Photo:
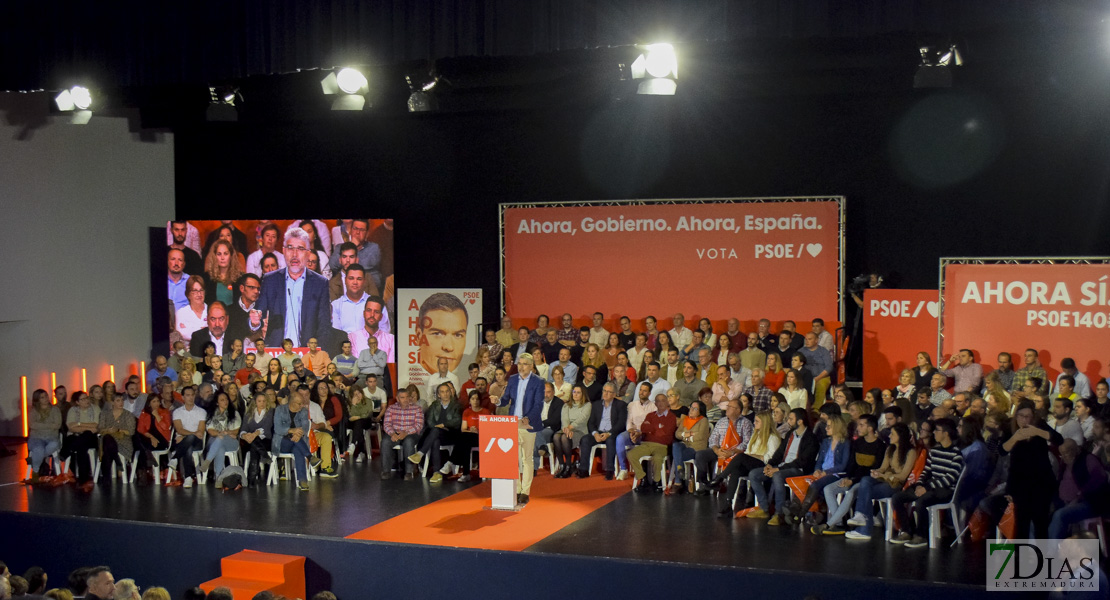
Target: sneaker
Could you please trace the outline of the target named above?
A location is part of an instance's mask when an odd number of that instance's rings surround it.
[[[450,474],[454,468],[454,464],[450,461],[447,461],[438,472],[442,474],[446,475]]]
[[[352,455],[354,454],[355,450],[355,444],[351,443],[353,444],[349,444],[347,451],[347,454]]]
[[[627,470],[623,469],[621,469],[617,475],[615,480],[626,480],[628,476],[628,474]]]
[[[183,487],[187,489],[193,487],[194,485],[194,481],[193,477],[186,477],[183,483]]]
[[[459,483],[464,483],[469,482],[471,478],[469,474],[462,474],[458,479]]]
[[[381,473],[381,479],[384,480],[388,480],[393,478],[393,472],[391,471],[385,471]]]
[[[302,481],[298,483],[298,489],[301,491],[307,491],[309,490],[309,486],[307,482],[306,481]]]
[[[761,508],[757,508],[746,514],[746,517],[750,519],[768,519],[770,515],[766,511]]]
[[[443,476],[441,473],[437,472],[430,478],[430,483],[439,483],[443,481]]]
[[[286,470],[284,461],[279,464],[279,481],[288,481],[288,475]]]
[[[411,463],[419,465],[423,459],[424,455],[422,452],[418,451],[407,457],[407,458]]]
[[[360,454],[359,455],[355,457],[354,462],[357,464],[361,464],[364,460],[364,455]]]
[[[865,534],[856,530],[845,532],[845,538],[853,540],[870,540],[871,538],[870,534]]]
[[[708,496],[710,493],[709,487],[705,484],[698,484],[696,489],[695,494],[701,496]]]
[[[310,458],[309,465],[314,469],[320,468],[319,467],[322,462],[322,459],[316,456]]]
[[[206,473],[210,468],[213,461],[208,459],[206,459],[201,463],[199,471],[202,473]]]
[[[846,530],[843,526],[837,525],[833,525],[828,527],[822,532],[824,536],[825,535],[846,535]]]
[[[928,545],[928,541],[924,537],[920,536],[913,536],[909,541],[905,542],[905,547],[910,548],[917,548],[924,547]]]
[[[811,527],[810,530],[812,534],[817,535],[822,535],[828,526],[824,524],[819,524]]]
[[[783,524],[782,520],[779,515],[776,514],[769,519],[768,525],[773,526],[779,526]]]
[[[334,466],[330,466],[327,468],[322,470],[320,474],[321,477],[326,478],[333,479],[338,477],[338,474]]]
[[[846,521],[847,525],[855,527],[860,527],[865,525],[865,517],[860,511],[856,511],[851,518]]]
[[[903,532],[898,534],[897,536],[891,539],[891,543],[898,544],[904,544],[910,541],[914,537],[907,532]]]

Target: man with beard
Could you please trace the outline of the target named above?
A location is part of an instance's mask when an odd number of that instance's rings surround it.
[[[201,275],[204,271],[204,263],[200,255],[193,249],[186,245],[186,237],[188,230],[188,225],[186,221],[172,221],[171,225],[172,243],[168,246],[172,249],[180,250],[183,253],[185,261],[184,266],[184,272],[193,275]]]

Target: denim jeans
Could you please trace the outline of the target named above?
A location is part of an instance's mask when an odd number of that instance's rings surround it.
[[[534,465],[540,465],[540,458],[538,454],[539,450],[542,448],[551,453],[551,449],[546,448],[547,444],[552,442],[555,431],[550,428],[544,428],[544,429],[536,433],[536,436],[534,452]],[[554,464],[554,457],[548,457],[551,459],[551,463]]]
[[[212,439],[204,459],[213,462],[215,476],[218,478],[224,467],[224,456],[226,452],[238,451],[238,439],[226,436],[217,437]]]
[[[298,442],[294,443],[291,438],[285,437],[280,442],[280,454],[294,454],[294,466],[298,482],[307,481],[307,473],[306,460],[311,454],[306,437],[302,437]]]
[[[60,443],[57,436],[50,438],[45,438],[29,437],[27,443],[33,470],[37,472],[41,467],[44,460],[49,456],[60,449]]]
[[[854,503],[854,499],[858,493],[859,483],[846,488],[840,486],[840,481],[851,481],[845,478],[825,487],[823,491],[829,513],[828,515],[827,524],[831,526],[839,526],[843,525],[846,518]],[[844,498],[839,502],[836,497],[841,493],[845,493]]]
[[[855,503],[855,510],[864,514],[865,525],[858,531],[864,534],[870,535],[874,524],[872,501],[892,497],[896,490],[886,483],[866,475],[859,483]],[[891,514],[887,518],[894,518]]]
[[[769,478],[763,472],[763,468],[751,470],[748,477],[758,503],[769,513],[772,505],[778,515],[789,501],[791,493],[786,483],[786,479],[806,474],[800,469],[781,469]],[[769,496],[765,486],[768,481],[770,482]]]

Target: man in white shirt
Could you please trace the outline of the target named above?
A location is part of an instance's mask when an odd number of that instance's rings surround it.
[[[589,343],[597,344],[599,348],[604,348],[608,345],[609,332],[603,327],[604,315],[600,312],[595,312],[592,317],[593,326],[590,330],[589,337]]]
[[[648,413],[652,412],[655,408],[650,386],[646,382],[638,387],[638,398],[628,404],[626,424],[626,430],[619,434],[616,440],[616,451],[619,467],[619,471],[616,477],[617,480],[626,480],[629,468],[627,452],[638,443],[633,441],[634,435],[638,436],[642,422]]]
[[[128,381],[125,387],[125,393],[123,397],[124,402],[123,407],[125,411],[129,412],[138,419],[144,408],[144,403],[142,398],[140,398],[140,386],[137,380],[132,379]]]
[[[647,339],[647,335],[643,333],[637,333],[635,336],[635,344],[633,348],[627,350],[626,353],[628,356],[630,366],[638,373],[640,373],[644,357],[644,353],[648,350],[646,346]]]
[[[437,372],[429,376],[426,385],[425,393],[421,401],[422,407],[426,409],[437,396],[437,389],[442,383],[449,382],[453,385],[456,395],[461,386],[457,375],[448,371],[448,359],[441,357],[437,359]]]
[[[363,310],[369,295],[364,291],[365,269],[357,262],[350,265],[344,275],[344,280],[346,292],[338,298],[331,302],[331,319],[333,327],[348,333],[355,331],[364,326]]]
[[[201,450],[203,446],[204,427],[207,416],[206,411],[195,404],[196,394],[196,388],[192,386],[186,386],[181,392],[184,405],[174,410],[172,417],[176,436],[176,447],[169,465],[171,469],[176,469],[180,463],[184,488],[193,488],[196,466],[193,461],[192,452]]]
[[[652,384],[652,389],[649,397],[653,398],[659,394],[664,394],[671,389],[671,384],[660,376],[660,367],[658,363],[653,362],[646,367],[647,375],[646,382]]]
[[[811,323],[813,333],[817,335],[817,342],[819,346],[825,348],[835,359],[835,342],[831,333],[826,330],[824,321],[820,318],[814,318]]]
[[[680,313],[676,313],[673,318],[673,323],[674,327],[669,331],[672,345],[678,348],[684,348],[692,342],[693,336],[693,332],[684,326],[684,315]]]

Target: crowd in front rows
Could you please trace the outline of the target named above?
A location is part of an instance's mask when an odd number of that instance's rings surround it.
[[[213,468],[218,480],[228,451],[251,457],[245,479],[253,484],[275,453],[292,454],[298,485],[307,489],[306,462],[327,477],[337,477],[337,452],[357,462],[371,455],[371,431],[381,429],[382,478],[413,478],[422,464],[435,484],[452,475],[468,480],[480,415],[507,412],[500,400],[522,361],[544,382],[543,428],[537,428],[533,466],[549,454],[557,477],[589,477],[600,449],[600,476],[617,479],[635,476],[638,491],[716,493],[722,515],[744,514],[779,526],[808,521],[813,532],[865,540],[873,534],[873,500],[890,497],[900,529],[892,541],[924,546],[929,506],[952,500],[994,525],[1011,502],[1018,530],[1058,538],[1073,524],[1110,512],[1110,492],[1105,471],[1110,449],[1110,389],[1104,379],[1092,386],[1069,358],[1061,361],[1062,374],[1051,382],[1034,349],[1025,352],[1020,370],[1004,352],[996,369],[986,374],[969,349],[935,366],[926,352],[896,381],[866,390],[858,400],[849,388],[832,383],[835,362],[832,337],[818,318],[803,337],[790,322],[774,334],[767,319],[745,335],[735,319],[718,335],[704,318],[695,331],[685,328],[683,315],[673,316],[673,328],[664,332],[649,317],[642,332],[631,331],[631,319],[620,318],[620,332],[606,332],[599,313],[593,327],[573,328],[568,314],[556,330],[541,316],[535,328],[514,328],[507,318],[500,331],[489,330],[465,381],[460,381],[443,358],[423,389],[412,385],[391,395],[376,373],[359,374],[346,348],[327,364],[316,361],[310,368],[287,347],[279,356],[247,354],[242,369],[222,373],[207,356],[200,372],[166,378],[167,360],[159,356],[149,377],[155,393],[140,399],[136,377],[118,395],[109,382],[86,393],[55,390],[56,408],[45,390],[35,391],[30,464],[40,470],[61,439],[62,456],[77,460],[78,482],[91,486],[86,450],[98,447],[105,465],[134,454],[141,468],[156,467],[154,451],[175,444],[169,467],[179,469],[186,487],[195,481],[192,451],[202,451],[201,471]],[[266,363],[266,375],[253,368]]]
[[[0,600],[26,599],[71,600],[82,598],[89,600],[171,600],[171,595],[164,587],[152,586],[140,589],[135,580],[128,578],[116,580],[110,568],[106,566],[80,567],[69,573],[64,586],[54,587],[47,572],[42,567],[34,566],[27,569],[23,576],[13,574],[4,562],[0,562]],[[233,600],[232,590],[225,587],[216,587],[207,593],[198,586],[185,591],[182,598],[186,600]],[[276,595],[268,590],[254,594],[252,600],[286,600],[285,596]],[[336,595],[329,591],[322,591],[312,595],[312,600],[336,600]]]

